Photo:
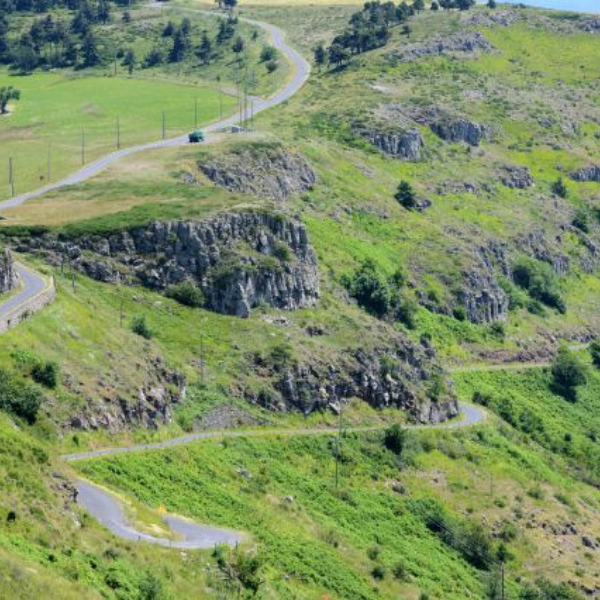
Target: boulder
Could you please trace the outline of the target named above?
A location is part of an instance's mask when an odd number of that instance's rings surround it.
[[[578,182],[596,182],[600,183],[600,166],[596,165],[590,165],[571,172],[570,175],[571,179]]]
[[[508,165],[501,167],[499,175],[500,182],[507,188],[516,189],[525,189],[533,185],[533,179],[529,170],[527,167],[511,166]]]

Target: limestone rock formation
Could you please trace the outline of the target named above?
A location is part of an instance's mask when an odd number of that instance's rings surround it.
[[[255,399],[262,405],[273,410],[283,411],[294,409],[308,414],[314,410],[327,409],[339,411],[342,405],[353,398],[359,398],[376,408],[393,407],[407,410],[415,421],[424,423],[441,422],[459,414],[458,403],[450,385],[445,381],[443,373],[435,359],[435,351],[427,344],[415,344],[408,337],[398,334],[390,342],[389,346],[367,351],[359,350],[346,353],[330,364],[309,363],[303,362],[274,369],[276,395],[271,395],[264,392]],[[435,382],[441,382],[444,390],[441,394],[429,393]]]
[[[53,236],[45,236],[34,241],[34,245],[53,254],[55,262],[60,260],[59,254],[68,253],[74,266],[95,279],[106,282],[137,280],[147,287],[160,291],[187,280],[194,282],[203,292],[208,301],[208,308],[220,313],[247,317],[252,308],[263,303],[280,309],[291,310],[313,305],[319,297],[319,280],[317,259],[308,239],[305,227],[297,220],[267,211],[245,211],[233,213],[223,213],[202,221],[156,221],[147,226],[111,233],[104,236],[84,236],[63,243]]]
[[[575,181],[582,182],[596,182],[600,183],[600,166],[596,165],[590,165],[574,171],[570,173],[570,177]]]
[[[255,196],[280,201],[284,201],[294,194],[311,189],[316,182],[316,174],[303,156],[296,152],[274,145],[261,145],[256,147],[250,146],[198,164],[200,171],[214,183],[231,191],[243,192]]]
[[[533,185],[533,179],[529,170],[527,167],[512,166],[508,165],[500,168],[499,178],[501,182],[505,187],[513,189],[525,189]]]
[[[492,272],[475,270],[465,274],[461,291],[459,293],[459,301],[465,308],[468,320],[475,323],[489,323],[497,321],[505,321],[508,316],[509,306],[509,301],[504,290],[500,287]]]
[[[364,137],[372,144],[388,156],[395,158],[407,160],[416,160],[420,159],[422,150],[424,146],[424,141],[419,131],[415,128],[404,131],[392,131],[388,132],[382,131],[364,130],[360,133]]]
[[[393,50],[390,54],[390,58],[403,62],[411,62],[427,56],[473,54],[483,52],[491,52],[494,48],[492,44],[479,32],[463,32],[463,33],[442,38],[438,37],[421,43],[409,44]]]

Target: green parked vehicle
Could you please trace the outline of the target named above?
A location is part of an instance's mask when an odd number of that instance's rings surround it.
[[[201,130],[198,130],[194,131],[188,135],[189,141],[189,143],[199,143],[205,140],[205,135],[203,131]]]

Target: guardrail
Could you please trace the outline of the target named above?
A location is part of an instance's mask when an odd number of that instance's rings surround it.
[[[0,317],[0,334],[4,333],[23,322],[32,314],[42,309],[50,303],[54,298],[56,294],[56,290],[54,278],[46,278],[33,271],[21,263],[18,263],[19,268],[28,272],[45,283],[44,287],[32,297],[23,300],[23,302],[10,309],[6,314]]]

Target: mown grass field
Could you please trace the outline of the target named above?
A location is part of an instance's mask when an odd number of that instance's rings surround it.
[[[25,77],[12,77],[4,71],[0,73],[0,86],[12,85],[22,92],[21,100],[10,107],[9,115],[0,117],[0,198],[9,197],[8,174],[8,159],[12,158],[16,194],[47,184],[48,158],[50,154],[50,181],[54,181],[82,167],[82,135],[84,139],[84,161],[87,163],[117,149],[117,118],[119,122],[121,148],[162,138],[162,113],[165,112],[165,137],[173,137],[194,129],[196,101],[198,125],[212,121],[220,115],[220,101],[217,89],[205,85],[193,86],[166,82],[118,77],[75,77],[64,74],[38,73]],[[230,95],[222,94],[223,114],[231,113],[236,102]]]

